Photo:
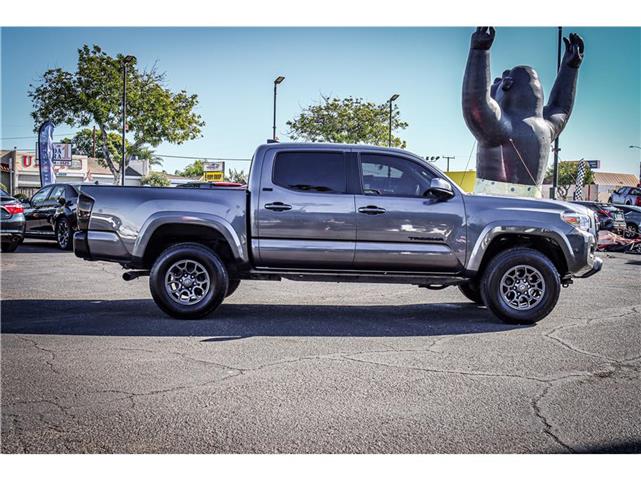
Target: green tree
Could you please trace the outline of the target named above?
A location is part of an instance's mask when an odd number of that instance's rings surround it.
[[[48,119],[57,124],[66,124],[72,127],[85,127],[94,124],[98,126],[102,138],[101,147],[104,162],[114,176],[114,184],[119,180],[120,164],[115,160],[109,147],[109,132],[117,132],[121,125],[122,65],[124,55],[109,56],[97,44],[92,47],[85,45],[78,50],[78,60],[76,70],[72,72],[57,68],[47,70],[36,85],[30,85],[29,94],[33,105],[34,132],[43,121]],[[126,121],[131,151],[135,151],[144,146],[156,147],[162,142],[179,144],[200,137],[204,121],[194,110],[198,103],[197,95],[189,95],[184,90],[173,92],[164,86],[166,74],[158,72],[155,66],[148,70],[139,70],[135,61],[129,64],[127,82],[127,116]]]
[[[321,96],[321,102],[306,108],[293,120],[287,122],[290,137],[295,140],[302,140],[312,142],[350,143],[363,143],[384,146],[388,146],[389,134],[389,103],[378,104],[367,102],[360,98],[347,97],[343,99]],[[392,111],[392,132],[405,129],[409,124],[401,120],[399,108],[395,104]],[[406,142],[392,133],[391,144],[395,147],[406,148]]]
[[[191,164],[186,167],[183,171],[176,170],[175,174],[186,177],[200,177],[204,175],[204,160],[197,160]]]
[[[150,173],[141,179],[141,184],[156,187],[168,187],[171,185],[170,181],[167,176],[164,172],[151,171]]]
[[[122,135],[118,132],[112,131],[103,136],[101,131],[96,131],[95,157],[98,159],[98,163],[106,167],[106,165],[103,145],[105,137],[107,142],[107,149],[113,162],[119,165],[122,157]],[[93,156],[93,129],[85,128],[80,130],[71,138],[63,138],[62,143],[73,143],[73,151],[75,154]],[[148,160],[150,165],[162,165],[162,159],[154,154],[153,150],[145,146],[140,146],[134,150],[133,146],[125,139],[126,152],[129,159],[136,157],[140,159]]]
[[[247,184],[247,174],[242,170],[238,171],[234,169],[230,169],[229,174],[226,179],[227,181],[232,182],[244,184]]]
[[[576,184],[576,179],[578,168],[578,162],[573,162],[566,161],[558,163],[558,194],[566,201],[570,187]],[[594,179],[593,173],[588,164],[586,164],[583,186],[593,183]],[[553,165],[547,169],[546,177],[552,178],[553,174]]]

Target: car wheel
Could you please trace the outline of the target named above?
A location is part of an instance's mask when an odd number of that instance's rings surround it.
[[[638,228],[637,224],[629,223],[626,225],[626,229],[624,233],[625,238],[636,238],[638,235]]]
[[[55,229],[56,239],[58,245],[60,249],[65,250],[70,250],[72,247],[72,230],[71,226],[69,222],[66,218],[62,218],[57,221]]]
[[[625,204],[631,206],[632,204],[631,200],[627,200]]]
[[[225,297],[229,297],[230,296],[236,291],[240,284],[241,280],[237,278],[230,278],[229,281],[227,291]]]
[[[228,290],[229,279],[226,267],[216,253],[203,245],[195,243],[182,243],[170,247],[160,254],[153,266],[150,273],[150,288],[153,299],[162,310],[174,318],[187,319],[193,319],[202,318],[221,304]]]
[[[0,251],[7,253],[10,253],[15,251],[21,242],[17,241],[12,241],[14,242],[5,242],[0,244]]]
[[[483,305],[483,301],[480,290],[479,291],[478,285],[474,282],[470,281],[470,282],[459,284],[458,287],[461,293],[467,298],[473,302],[478,304]]]
[[[533,324],[547,316],[554,308],[558,300],[560,292],[560,276],[551,260],[539,251],[527,248],[513,248],[500,253],[494,257],[486,267],[481,285],[481,294],[485,305],[500,319],[506,323],[513,324]]]

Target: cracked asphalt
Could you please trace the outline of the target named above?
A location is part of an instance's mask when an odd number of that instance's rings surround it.
[[[478,453],[487,452],[641,452],[641,257],[608,253],[603,272],[563,290],[557,309],[535,327],[506,326],[453,290],[429,291],[410,286],[273,282],[245,282],[208,320],[173,321],[153,305],[145,278],[123,282],[119,265],[87,262],[55,249],[53,244],[28,240],[16,253],[1,255],[1,427],[2,453],[83,452],[292,452]]]

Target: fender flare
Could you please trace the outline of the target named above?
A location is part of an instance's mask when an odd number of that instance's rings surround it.
[[[485,226],[475,243],[473,248],[469,256],[466,270],[470,272],[478,272],[483,259],[488,248],[494,239],[502,235],[523,235],[543,237],[554,241],[561,249],[568,265],[573,263],[574,254],[572,252],[572,248],[566,235],[560,230],[550,225],[539,222],[533,222],[527,225],[520,224],[519,222],[494,222]]]
[[[142,226],[140,230],[133,248],[133,257],[138,258],[143,258],[145,251],[150,240],[158,228],[164,225],[172,224],[191,225],[196,225],[209,228],[221,234],[228,243],[234,257],[238,260],[243,262],[247,261],[247,256],[242,241],[230,223],[223,218],[219,216],[207,213],[191,213],[166,211],[152,214],[145,222]]]

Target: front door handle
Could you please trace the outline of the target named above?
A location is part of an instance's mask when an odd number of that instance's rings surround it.
[[[271,203],[265,204],[264,208],[269,210],[276,211],[284,211],[291,210],[293,206],[280,202],[275,202]]]
[[[387,211],[385,209],[377,206],[372,205],[368,205],[368,206],[358,208],[358,212],[370,215],[376,215],[383,214]]]

